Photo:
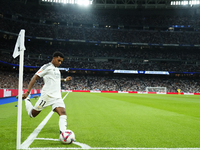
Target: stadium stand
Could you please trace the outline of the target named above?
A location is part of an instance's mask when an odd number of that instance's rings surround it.
[[[93,75],[85,73],[84,76],[78,75],[79,71],[74,71],[74,79],[70,85],[63,84],[63,89],[113,90],[136,91],[145,90],[146,86],[166,86],[169,91],[174,92],[179,88],[187,92],[200,92],[199,87],[200,57],[199,53],[200,35],[198,29],[200,20],[195,10],[179,10],[183,13],[178,14],[174,11],[146,10],[143,11],[139,10],[97,10],[74,9],[75,5],[65,10],[64,6],[59,8],[48,6],[41,6],[37,4],[26,4],[16,1],[11,3],[8,1],[0,0],[0,43],[1,83],[0,88],[17,88],[17,81],[8,82],[8,78],[13,77],[17,77],[17,66],[12,73],[6,69],[5,63],[18,64],[19,60],[11,57],[16,40],[16,36],[23,27],[26,31],[26,45],[25,60],[24,64],[27,66],[35,66],[40,67],[41,65],[50,61],[52,53],[57,50],[63,52],[65,56],[65,60],[61,66],[67,68],[92,69],[102,69],[113,70],[117,69],[126,70],[165,71],[175,72],[168,76],[164,77],[160,76],[136,76],[132,77],[125,75],[116,76],[112,75],[106,75],[106,72],[96,76],[96,71]],[[24,83],[24,87],[27,87],[28,81],[36,69],[26,69],[26,74]],[[41,88],[43,83],[39,81],[34,88]],[[176,25],[181,27],[174,27]]]
[[[177,78],[178,77],[148,76],[131,76],[123,75],[117,76],[113,75],[107,76],[109,75],[72,75],[73,79],[70,83],[67,83],[63,82],[62,85],[62,89],[69,90],[90,90],[111,91],[145,91],[146,86],[152,87],[156,87],[158,86],[163,87],[167,87],[167,91],[170,92],[177,92],[178,87],[182,92],[199,93],[200,93],[200,79],[196,78],[181,77]],[[18,87],[18,80],[15,79],[18,78],[18,72],[2,71],[1,69],[0,74],[0,88],[11,89],[17,89]],[[32,77],[33,73],[25,73],[24,76],[24,81],[23,88],[27,88],[30,78]],[[43,82],[44,81],[40,80],[34,85],[34,89],[41,89],[43,85]],[[65,75],[65,73],[62,74]]]

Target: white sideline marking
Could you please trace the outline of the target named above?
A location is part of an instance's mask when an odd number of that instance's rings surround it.
[[[54,112],[52,110],[46,117],[39,125],[30,135],[21,145],[21,149],[27,149],[31,144],[37,136],[41,130],[48,121]]]
[[[97,147],[95,148],[90,148],[93,149],[106,149],[121,150],[125,150],[123,149],[128,150],[132,150],[130,149],[137,150],[200,150],[200,148],[115,148],[107,147],[109,148],[103,147]]]
[[[75,144],[79,146],[83,149],[91,149],[91,147],[86,144],[77,142],[73,142],[73,144]]]
[[[108,148],[104,147],[100,147],[88,148],[63,148],[65,147],[61,148],[57,147],[58,148],[54,148],[48,147],[50,148],[46,147],[48,148],[41,148],[37,147],[39,148],[29,148],[25,150],[60,150],[65,149],[80,150],[84,150],[82,149],[89,150],[87,149],[96,150],[102,149],[113,150],[200,150],[200,148],[128,148],[130,147],[126,148],[118,148],[106,147]]]
[[[46,117],[39,125],[30,135],[21,145],[20,148],[23,149],[27,149],[31,144],[37,136],[41,130],[51,117],[52,116],[54,112],[52,110]],[[64,96],[63,101],[68,94],[69,94],[69,92]]]

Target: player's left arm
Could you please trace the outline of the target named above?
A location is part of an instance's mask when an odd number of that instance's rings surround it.
[[[72,79],[72,77],[70,76],[66,77],[65,79],[63,78],[61,78],[61,81],[71,81]]]

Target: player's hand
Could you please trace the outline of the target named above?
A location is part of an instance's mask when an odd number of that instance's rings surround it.
[[[29,93],[27,92],[22,95],[22,99],[26,99],[28,97]]]
[[[70,77],[69,75],[66,79],[66,81],[71,81],[72,79],[71,75]]]

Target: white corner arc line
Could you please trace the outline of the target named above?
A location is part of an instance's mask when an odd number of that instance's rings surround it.
[[[81,149],[91,149],[91,147],[86,144],[78,142],[74,142],[71,144],[73,144],[77,145],[81,147]],[[56,141],[60,141],[58,139],[48,138],[34,138],[37,140],[47,140]]]
[[[47,138],[35,138],[35,140],[46,140],[55,141],[59,141],[59,139]]]
[[[52,116],[54,112],[52,110],[45,118],[38,126],[29,136],[21,145],[20,148],[23,149],[27,149],[31,144],[37,136],[41,130],[45,125],[51,117]],[[64,96],[63,101],[68,94],[69,94],[69,92]]]

